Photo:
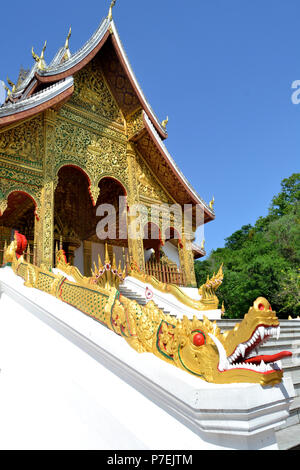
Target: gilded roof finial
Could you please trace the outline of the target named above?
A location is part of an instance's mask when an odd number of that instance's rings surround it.
[[[10,91],[13,93],[15,93],[16,89],[16,85],[7,77],[7,83],[11,86],[12,90]]]
[[[165,130],[168,123],[169,120],[168,115],[166,119],[162,121],[162,126]]]
[[[213,205],[214,207],[214,203],[215,201],[214,197],[213,195],[213,199],[210,201],[209,206],[211,210],[214,210]]]
[[[45,68],[44,53],[46,48],[47,42],[48,41],[45,41],[40,57],[36,54],[35,54],[32,46],[32,56],[37,63],[40,70],[44,70]]]
[[[65,49],[67,49],[68,51],[69,47],[69,40],[71,36],[71,27],[70,27],[65,43],[65,47],[64,45]]]
[[[6,86],[4,82],[3,83],[4,89],[5,89],[7,93],[6,100],[10,95],[11,97],[11,90]]]
[[[116,0],[112,0],[111,4],[110,5],[108,16],[108,18],[111,22],[112,18],[112,8],[115,6]]]
[[[205,240],[206,239],[203,239],[201,245],[201,250],[204,250]]]

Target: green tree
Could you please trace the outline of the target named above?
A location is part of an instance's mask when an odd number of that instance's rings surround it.
[[[273,198],[267,217],[259,217],[254,226],[246,225],[226,239],[225,247],[213,251],[205,261],[195,261],[195,269],[198,286],[204,283],[207,277],[218,270],[219,266],[223,263],[224,280],[218,291],[219,302],[224,302],[227,316],[234,318],[242,318],[258,295],[267,298],[280,317],[286,317],[290,315],[296,315],[300,314],[299,297],[300,233],[300,174],[294,174],[290,177],[282,181],[282,191]]]
[[[272,203],[269,212],[270,215],[279,217],[289,213],[295,211],[299,205],[300,201],[300,173],[295,173],[288,178],[282,180],[281,185],[282,189],[280,193],[272,199]]]

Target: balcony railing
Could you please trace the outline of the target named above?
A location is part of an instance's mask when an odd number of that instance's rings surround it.
[[[170,284],[174,284],[180,286],[185,286],[185,277],[183,272],[175,265],[170,265],[163,263],[152,261],[148,261],[145,265],[145,270],[146,274],[154,277],[161,282]]]

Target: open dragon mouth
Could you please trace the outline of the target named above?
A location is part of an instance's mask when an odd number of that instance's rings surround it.
[[[280,326],[267,326],[259,325],[254,331],[251,337],[248,341],[239,344],[231,355],[227,357],[226,352],[222,344],[212,335],[210,335],[218,348],[220,361],[219,362],[219,370],[222,371],[237,369],[245,369],[260,373],[268,373],[281,370],[281,359],[292,356],[292,353],[288,351],[284,351],[271,355],[259,355],[259,348],[272,337],[278,340],[280,333]]]

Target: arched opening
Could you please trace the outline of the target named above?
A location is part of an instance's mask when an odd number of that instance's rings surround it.
[[[28,244],[28,258],[30,258],[30,262],[34,262],[36,248],[34,242],[34,225],[36,205],[32,197],[26,193],[21,191],[14,191],[8,195],[7,206],[0,219],[0,265],[3,261],[3,252],[5,241],[8,245],[13,238],[15,229],[27,237]]]
[[[54,229],[54,240],[55,246],[54,253],[60,246],[64,249],[68,262],[76,266],[85,276],[90,276],[94,263],[98,264],[98,255],[100,255],[101,261],[104,262],[105,254],[105,245],[107,243],[111,260],[114,252],[118,264],[120,260],[124,266],[124,251],[127,247],[126,203],[126,191],[122,184],[113,178],[105,177],[99,183],[99,195],[95,206],[90,193],[90,181],[87,175],[80,169],[74,166],[68,165],[61,168],[58,173],[58,184],[55,192]],[[109,207],[111,212],[104,211]]]
[[[112,177],[103,177],[99,183],[99,195],[95,206],[96,216],[89,238],[91,244],[91,260],[92,264],[97,263],[99,254],[103,263],[105,259],[105,243],[108,247],[108,253],[111,261],[115,258],[117,266],[121,265],[122,270],[125,266],[128,253],[127,222],[127,193],[125,188],[119,181]]]
[[[55,191],[54,202],[54,242],[55,246],[54,253],[58,248],[63,248],[66,254],[67,260],[70,264],[74,264],[75,251],[81,247],[82,241],[87,239],[88,234],[91,227],[95,212],[89,191],[90,182],[86,174],[80,168],[69,165],[61,167],[58,173],[58,183]]]

